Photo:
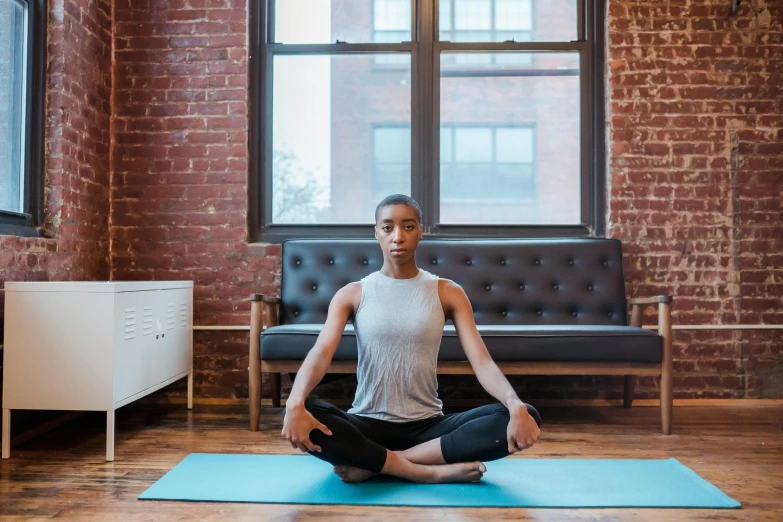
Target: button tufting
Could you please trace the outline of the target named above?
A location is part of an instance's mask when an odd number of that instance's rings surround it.
[[[312,288],[313,290],[317,290],[318,286],[317,288],[317,285],[313,285]]]
[[[614,312],[610,311],[608,313],[607,311],[607,316],[610,317],[612,317],[613,313]]]
[[[538,316],[542,316],[543,315],[543,311],[542,310],[538,310],[537,313]]]
[[[301,265],[301,260],[296,260],[295,264],[297,265]]]
[[[570,259],[568,263],[570,266],[574,266],[574,260],[572,259],[571,260]]]
[[[472,265],[472,262],[469,258],[466,262],[467,265]]]
[[[365,259],[363,262],[364,265],[368,265],[368,260]]]
[[[576,317],[578,316],[578,312],[574,311],[572,312],[572,316]]]
[[[604,267],[605,266],[608,266],[609,264],[608,260],[605,259],[603,262]]]
[[[590,284],[589,283],[588,288],[589,291],[593,291],[594,289],[594,285]]]
[[[525,286],[524,284],[520,284],[519,287],[521,290],[525,290]]]
[[[506,265],[506,261],[505,259],[500,261],[501,265]]]
[[[539,259],[535,259],[534,264],[536,265],[540,265],[541,263]]]
[[[506,316],[508,315],[508,312],[504,310],[504,311],[501,312],[501,315]]]
[[[299,315],[299,311],[294,311],[294,315],[297,316]]]
[[[558,290],[559,287],[557,283],[555,283],[554,285],[553,283],[553,288],[554,290]]]
[[[491,285],[487,284],[485,287],[486,290],[491,290]]]
[[[438,263],[437,259],[433,259],[432,262],[433,265],[436,265]]]
[[[335,263],[334,259],[330,259],[329,262],[330,265],[333,265]]]

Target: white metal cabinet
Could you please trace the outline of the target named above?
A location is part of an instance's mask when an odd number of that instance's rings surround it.
[[[107,460],[114,460],[114,410],[184,377],[188,376],[188,408],[192,408],[192,343],[193,281],[141,281],[136,282],[7,282],[5,286],[5,329],[3,375],[3,413],[2,458],[10,457],[10,418],[12,409],[107,411]]]

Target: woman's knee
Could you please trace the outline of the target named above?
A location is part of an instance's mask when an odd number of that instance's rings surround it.
[[[305,401],[304,404],[305,409],[314,417],[321,422],[324,422],[323,419],[330,414],[335,413],[335,410],[340,413],[340,410],[334,406],[322,400],[308,397]],[[283,418],[287,413],[286,408],[283,408]]]
[[[529,404],[525,403],[524,403],[530,415],[535,421],[539,428],[541,427],[542,421],[541,417],[539,413],[536,409],[536,408]]]
[[[539,413],[536,408],[529,404],[522,402],[526,407],[529,414],[534,420],[540,429],[542,421]],[[508,416],[510,415],[507,408],[501,403],[498,403],[495,411],[499,414],[503,416]]]
[[[322,415],[332,413],[336,410],[340,411],[333,405],[327,402],[320,399],[308,397],[304,403],[304,408],[314,416]]]

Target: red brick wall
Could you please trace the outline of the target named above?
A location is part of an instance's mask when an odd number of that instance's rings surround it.
[[[248,325],[250,292],[277,292],[280,245],[248,247],[246,242],[248,149],[247,98],[248,81],[247,16],[244,1],[216,0],[115,0],[115,86],[113,172],[111,223],[113,279],[192,279],[195,283],[195,325]],[[196,394],[203,396],[247,395],[247,334],[195,333]]]
[[[675,324],[783,323],[783,207],[783,25],[783,5],[779,2],[744,2],[737,17],[728,17],[728,1],[681,1],[661,3],[640,1],[610,1],[608,51],[609,231],[625,243],[627,277],[632,295],[675,294]],[[675,397],[783,397],[783,345],[779,331],[680,331],[675,334]],[[651,378],[642,382],[643,391],[655,390]]]
[[[45,159],[45,222],[46,238],[22,238],[11,236],[0,236],[0,339],[3,327],[4,293],[2,289],[5,281],[86,280],[107,280],[109,276],[109,239],[108,226],[109,192],[109,136],[111,77],[111,13],[109,0],[49,1],[48,42],[46,100]],[[14,422],[15,431],[21,424]]]

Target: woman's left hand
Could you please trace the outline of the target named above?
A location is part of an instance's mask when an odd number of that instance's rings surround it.
[[[540,429],[535,421],[528,412],[527,408],[523,403],[517,406],[513,406],[510,410],[510,421],[508,425],[507,432],[508,452],[513,453],[531,447],[537,440],[540,434]]]

